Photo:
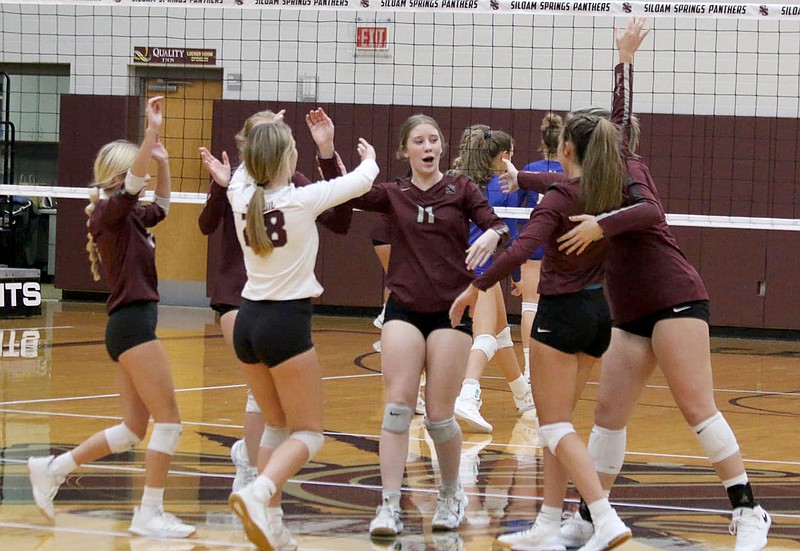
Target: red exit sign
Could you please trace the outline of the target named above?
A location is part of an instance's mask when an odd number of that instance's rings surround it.
[[[374,27],[358,26],[356,29],[356,48],[360,50],[388,50],[388,27]]]

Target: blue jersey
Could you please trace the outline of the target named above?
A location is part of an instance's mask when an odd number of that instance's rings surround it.
[[[484,193],[490,206],[495,207],[521,207],[524,194],[529,192],[522,190],[509,194],[504,194],[500,185],[499,178],[496,174],[487,184]],[[513,242],[519,235],[518,219],[509,218],[504,220],[509,229],[509,243]],[[470,227],[469,244],[472,245],[484,232],[478,227],[474,223],[470,223]],[[485,270],[491,265],[491,258],[482,266],[478,267],[475,271],[477,275],[482,275]],[[516,277],[513,279],[517,280],[520,278]]]

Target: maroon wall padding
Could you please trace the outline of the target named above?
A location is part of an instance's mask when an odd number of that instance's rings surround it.
[[[138,97],[64,94],[61,98],[60,135],[58,155],[58,185],[64,187],[81,187],[92,182],[92,168],[96,153],[104,144],[117,139],[127,139],[136,142],[138,138],[139,102]],[[106,283],[93,281],[86,251],[87,218],[84,211],[89,200],[69,199],[58,199],[57,249],[54,284],[57,288],[70,291],[108,291]]]
[[[800,317],[798,313],[800,309],[800,253],[800,232],[787,232],[767,231],[766,269],[765,280],[767,285],[765,297],[764,318],[763,327],[781,329],[800,329]]]
[[[701,260],[698,268],[706,283],[711,301],[711,318],[714,325],[728,326],[761,327],[764,321],[764,297],[758,295],[758,283],[765,280],[766,246],[766,230],[723,229],[703,228]]]

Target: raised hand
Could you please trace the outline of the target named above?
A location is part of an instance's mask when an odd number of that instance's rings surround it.
[[[158,138],[152,148],[151,157],[159,163],[163,163],[167,161],[169,156],[168,152]]]
[[[644,28],[645,18],[635,17],[628,22],[625,30],[615,29],[615,37],[617,49],[619,53],[621,63],[631,63],[636,52],[643,41],[650,32],[650,28]]]
[[[147,128],[158,133],[163,123],[163,118],[161,101],[165,96],[158,96],[149,99],[146,106]]]
[[[305,117],[309,129],[313,139],[319,151],[320,157],[328,159],[332,157],[334,152],[334,142],[335,128],[332,121],[322,108],[318,108],[309,112]]]
[[[359,138],[359,142],[357,146],[357,150],[361,160],[369,159],[376,160],[376,153],[373,146],[370,144],[363,138]]]
[[[216,158],[204,147],[199,147],[202,162],[204,166],[216,183],[222,187],[228,187],[231,177],[231,165],[227,153],[223,150],[221,162]]]

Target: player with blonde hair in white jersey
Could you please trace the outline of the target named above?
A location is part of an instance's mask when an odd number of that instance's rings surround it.
[[[311,298],[320,296],[323,289],[313,274],[320,238],[314,221],[325,210],[366,193],[379,172],[373,147],[361,138],[357,147],[362,163],[348,175],[298,188],[290,180],[297,164],[297,152],[290,128],[284,122],[255,126],[248,134],[243,153],[245,167],[252,180],[230,183],[227,193],[234,215],[237,236],[243,251],[247,278],[242,294],[242,303],[234,326],[234,347],[243,367],[246,380],[264,416],[265,425],[274,429],[265,431],[260,445],[272,452],[258,478],[244,488],[231,494],[229,504],[241,519],[249,540],[262,550],[282,549],[265,512],[270,497],[321,449],[323,442],[323,398],[321,369],[311,338]],[[204,148],[200,149],[203,163],[217,182],[231,182],[231,167],[225,154],[220,162]]]

